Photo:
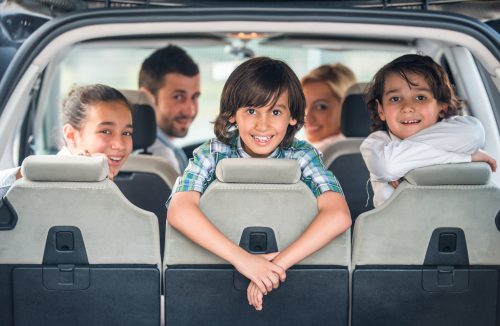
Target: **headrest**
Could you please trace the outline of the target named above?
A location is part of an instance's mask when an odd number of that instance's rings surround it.
[[[220,182],[231,183],[252,183],[275,184],[292,184],[297,183],[300,179],[301,173],[299,165],[297,161],[292,159],[279,159],[257,158],[229,158],[221,160],[217,165],[216,170],[216,177]]]
[[[157,133],[155,115],[154,109],[150,105],[144,104],[133,104],[133,146],[134,150],[139,149],[146,149],[154,143],[156,139]]]
[[[34,181],[45,182],[97,182],[105,180],[108,175],[108,165],[107,160],[103,157],[89,157],[74,155],[75,156],[49,155],[33,155],[26,158],[22,164],[22,174],[24,178]]]
[[[488,183],[490,178],[491,172],[489,165],[483,162],[474,162],[472,163],[459,163],[436,165],[419,168],[411,171],[403,177],[411,184],[425,186],[448,185],[484,185]]]
[[[120,91],[127,99],[131,104],[143,104],[152,106],[155,104],[151,102],[151,101],[150,97],[145,93],[141,91],[137,90],[121,89]]]
[[[364,100],[364,96],[367,85],[366,83],[358,83],[350,86],[342,103],[341,116],[341,130],[344,136],[349,137],[366,137],[371,133],[370,124],[371,124],[370,115]]]

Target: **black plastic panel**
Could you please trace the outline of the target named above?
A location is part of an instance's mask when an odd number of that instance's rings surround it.
[[[89,268],[90,284],[86,289],[64,290],[55,291],[44,288],[42,279],[44,272],[41,266],[22,266],[2,265],[0,269],[0,326],[47,325],[55,326],[70,325],[160,325],[160,272],[156,266],[142,265],[85,266],[76,268]]]
[[[367,168],[360,153],[354,154],[344,155],[336,159],[328,168],[336,177],[342,187],[351,215],[353,222],[362,213],[367,211],[373,209],[373,192],[371,184],[369,181],[369,173]]]
[[[454,291],[449,291],[449,287],[444,286],[451,279],[446,277],[440,287],[423,289],[424,271],[431,273],[437,268],[409,268],[405,267],[379,268],[366,267],[355,270],[353,274],[352,326],[368,326],[372,325],[397,326],[403,325],[408,326],[447,326],[470,325],[493,326],[498,325],[497,316],[499,305],[499,268],[470,269],[464,268],[454,270],[458,278],[453,281],[458,289]],[[463,277],[464,273],[468,275],[467,286],[463,288]],[[436,277],[436,284],[443,281]]]
[[[246,325],[250,326],[263,325],[341,325],[346,326],[348,322],[348,271],[344,268],[318,268],[312,267],[288,270],[286,282],[264,297],[263,311],[256,311],[248,303],[245,290],[239,291],[234,288],[233,281],[234,269],[229,267],[225,268],[199,269],[170,267],[165,273],[165,289],[166,325]]]
[[[14,229],[17,223],[18,218],[17,213],[14,208],[10,203],[7,198],[8,197],[2,197],[4,198],[0,198],[0,231],[5,231]]]
[[[160,234],[160,242],[161,256],[163,260],[166,220],[166,216],[167,210],[165,204],[171,194],[171,190],[162,178],[155,174],[138,172],[128,173],[121,172],[115,177],[114,181],[125,196],[131,203],[145,210],[152,212],[157,216]]]
[[[446,228],[436,228],[433,232],[427,248],[424,264],[425,265],[468,266],[469,262],[467,246],[465,235],[463,230],[459,228],[454,228],[448,227]]]

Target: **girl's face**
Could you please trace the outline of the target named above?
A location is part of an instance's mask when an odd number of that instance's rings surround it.
[[[315,142],[321,141],[323,139],[340,133],[340,122],[341,104],[339,100],[332,92],[326,83],[322,82],[311,82],[303,86],[303,89],[306,100],[305,121],[305,131],[308,141]]]
[[[132,150],[132,115],[129,108],[123,103],[119,101],[101,102],[91,105],[87,113],[87,118],[79,131],[67,123],[64,127],[64,131],[66,142],[70,151],[74,154],[82,151],[86,151],[92,155],[104,155],[107,159],[110,171],[114,178],[128,157]]]
[[[243,148],[251,157],[267,157],[280,145],[286,134],[287,129],[289,125],[294,125],[298,122],[291,117],[291,113],[288,104],[288,92],[283,92],[274,106],[268,105],[260,108],[246,107],[239,108],[236,112],[235,116],[231,117],[229,121],[237,124]]]
[[[405,139],[434,124],[442,117],[448,106],[438,103],[425,79],[420,75],[412,73],[406,73],[406,75],[413,85],[410,86],[407,81],[398,74],[389,74],[386,78],[384,86],[384,91],[382,99],[382,103],[378,103],[378,113],[381,120],[385,121],[390,131],[396,136],[401,139]]]

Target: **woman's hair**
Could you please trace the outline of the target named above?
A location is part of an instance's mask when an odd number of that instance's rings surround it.
[[[328,86],[334,97],[340,102],[341,102],[350,86],[357,82],[354,73],[345,65],[339,63],[331,65],[322,65],[316,68],[303,77],[301,81],[303,87],[304,86],[309,83],[320,82],[324,83]]]
[[[366,93],[365,101],[371,116],[373,131],[382,130],[387,130],[386,123],[380,119],[377,109],[377,102],[382,103],[385,81],[388,75],[392,74],[396,74],[402,77],[408,84],[411,87],[416,85],[412,83],[407,74],[416,74],[424,78],[431,90],[434,97],[438,103],[448,105],[448,109],[442,113],[445,113],[442,118],[446,118],[457,115],[462,115],[463,112],[462,103],[455,93],[447,74],[441,66],[434,61],[431,57],[417,54],[408,54],[399,57],[387,64],[378,71],[374,77]]]
[[[112,87],[100,84],[93,84],[95,85],[80,86],[72,88],[62,103],[62,118],[61,116],[62,125],[69,124],[78,130],[80,130],[87,118],[89,108],[99,102],[122,102],[132,113],[132,107],[128,101],[122,93]]]
[[[304,122],[305,100],[300,81],[291,68],[285,62],[265,57],[258,57],[249,60],[243,63],[236,68],[229,77],[224,86],[221,98],[219,114],[215,121],[214,129],[217,139],[224,143],[229,144],[231,138],[233,133],[232,129],[233,125],[229,122],[229,118],[234,117],[239,108],[250,107],[260,108],[269,105],[274,105],[284,92],[288,92],[288,105],[291,115],[298,123],[293,126],[289,125],[284,138],[279,147],[289,146],[293,143],[294,137],[297,131],[302,127]]]

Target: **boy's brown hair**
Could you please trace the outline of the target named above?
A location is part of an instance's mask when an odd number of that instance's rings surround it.
[[[221,97],[219,114],[215,121],[214,130],[217,139],[225,144],[229,144],[234,131],[229,119],[234,116],[239,108],[250,107],[259,108],[268,105],[274,105],[284,92],[288,92],[288,105],[291,115],[298,123],[293,126],[289,125],[284,138],[281,143],[280,147],[290,146],[293,142],[296,132],[303,126],[305,110],[305,99],[299,79],[288,65],[282,61],[273,59],[266,57],[258,57],[249,60],[238,66],[230,75],[224,86]]]
[[[380,119],[377,109],[377,102],[382,103],[385,81],[388,75],[393,74],[400,75],[408,84],[411,87],[415,86],[410,80],[406,74],[411,73],[416,74],[424,78],[438,103],[448,105],[447,110],[443,112],[444,116],[439,118],[446,118],[457,115],[463,115],[463,110],[462,103],[455,93],[447,74],[441,66],[434,61],[431,57],[417,54],[407,54],[397,58],[380,69],[375,75],[366,93],[365,101],[371,116],[373,131],[382,130],[388,131],[386,123]]]

